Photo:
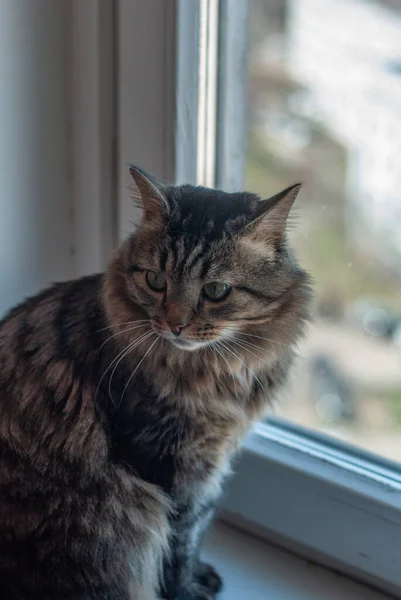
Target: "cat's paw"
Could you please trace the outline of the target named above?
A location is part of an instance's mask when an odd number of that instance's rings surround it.
[[[208,598],[214,599],[216,595],[220,592],[223,586],[223,582],[221,577],[216,571],[213,566],[203,562],[199,562],[195,573],[196,583],[198,588],[204,590],[204,592],[209,594]]]
[[[190,589],[183,591],[179,593],[175,600],[216,600],[216,594],[199,584],[195,583],[191,587]]]
[[[161,592],[161,599],[166,600],[174,598],[174,600],[216,600],[216,596],[221,590],[223,586],[222,579],[211,565],[199,561],[195,570],[193,579],[191,585],[180,587],[178,592],[175,586],[172,587],[168,584],[173,582],[171,575],[166,572],[164,582],[164,586]]]

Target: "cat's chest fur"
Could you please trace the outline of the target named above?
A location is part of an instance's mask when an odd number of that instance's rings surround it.
[[[228,471],[230,460],[243,434],[249,426],[250,420],[237,398],[223,385],[212,385],[197,387],[196,383],[185,385],[177,380],[166,396],[161,396],[158,387],[139,375],[130,387],[125,401],[120,407],[113,420],[112,451],[114,459],[125,468],[151,483],[159,486],[170,495],[189,495],[200,492],[212,496],[217,495],[221,480]]]

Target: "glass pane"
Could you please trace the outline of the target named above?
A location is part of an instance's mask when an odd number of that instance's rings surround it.
[[[249,105],[246,188],[266,196],[274,194],[293,182],[301,181],[305,184],[298,203],[297,226],[290,233],[302,263],[309,269],[316,282],[315,321],[303,346],[291,386],[277,410],[279,415],[305,426],[321,430],[393,459],[401,457],[401,7],[397,0],[383,2],[364,0],[252,0],[250,27]]]

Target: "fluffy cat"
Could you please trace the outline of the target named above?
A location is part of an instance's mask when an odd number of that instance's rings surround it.
[[[10,600],[142,600],[146,586],[167,600],[212,600],[223,585],[216,571],[199,560],[199,546],[211,517],[233,454],[254,420],[262,417],[273,395],[286,377],[294,348],[308,315],[309,297],[308,277],[289,252],[285,234],[286,220],[300,186],[295,185],[266,201],[251,193],[229,193],[188,185],[176,187],[163,185],[134,166],[130,170],[139,192],[143,215],[139,227],[116,252],[105,273],[55,285],[11,310],[0,324],[0,597]]]

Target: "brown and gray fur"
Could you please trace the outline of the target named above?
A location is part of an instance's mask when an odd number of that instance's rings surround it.
[[[145,587],[169,600],[214,599],[222,584],[215,570],[199,561],[199,547],[232,457],[252,423],[262,416],[287,374],[293,352],[308,313],[309,291],[307,276],[292,257],[285,236],[285,222],[300,186],[293,186],[268,201],[247,193],[228,194],[204,188],[164,186],[138,169],[131,169],[144,209],[140,226],[115,254],[105,273],[55,285],[13,309],[0,324],[0,597],[11,600],[129,600],[145,598]],[[203,285],[216,281],[233,286],[226,299],[214,303],[205,297]],[[156,292],[148,286],[146,271],[162,273],[167,289]]]

